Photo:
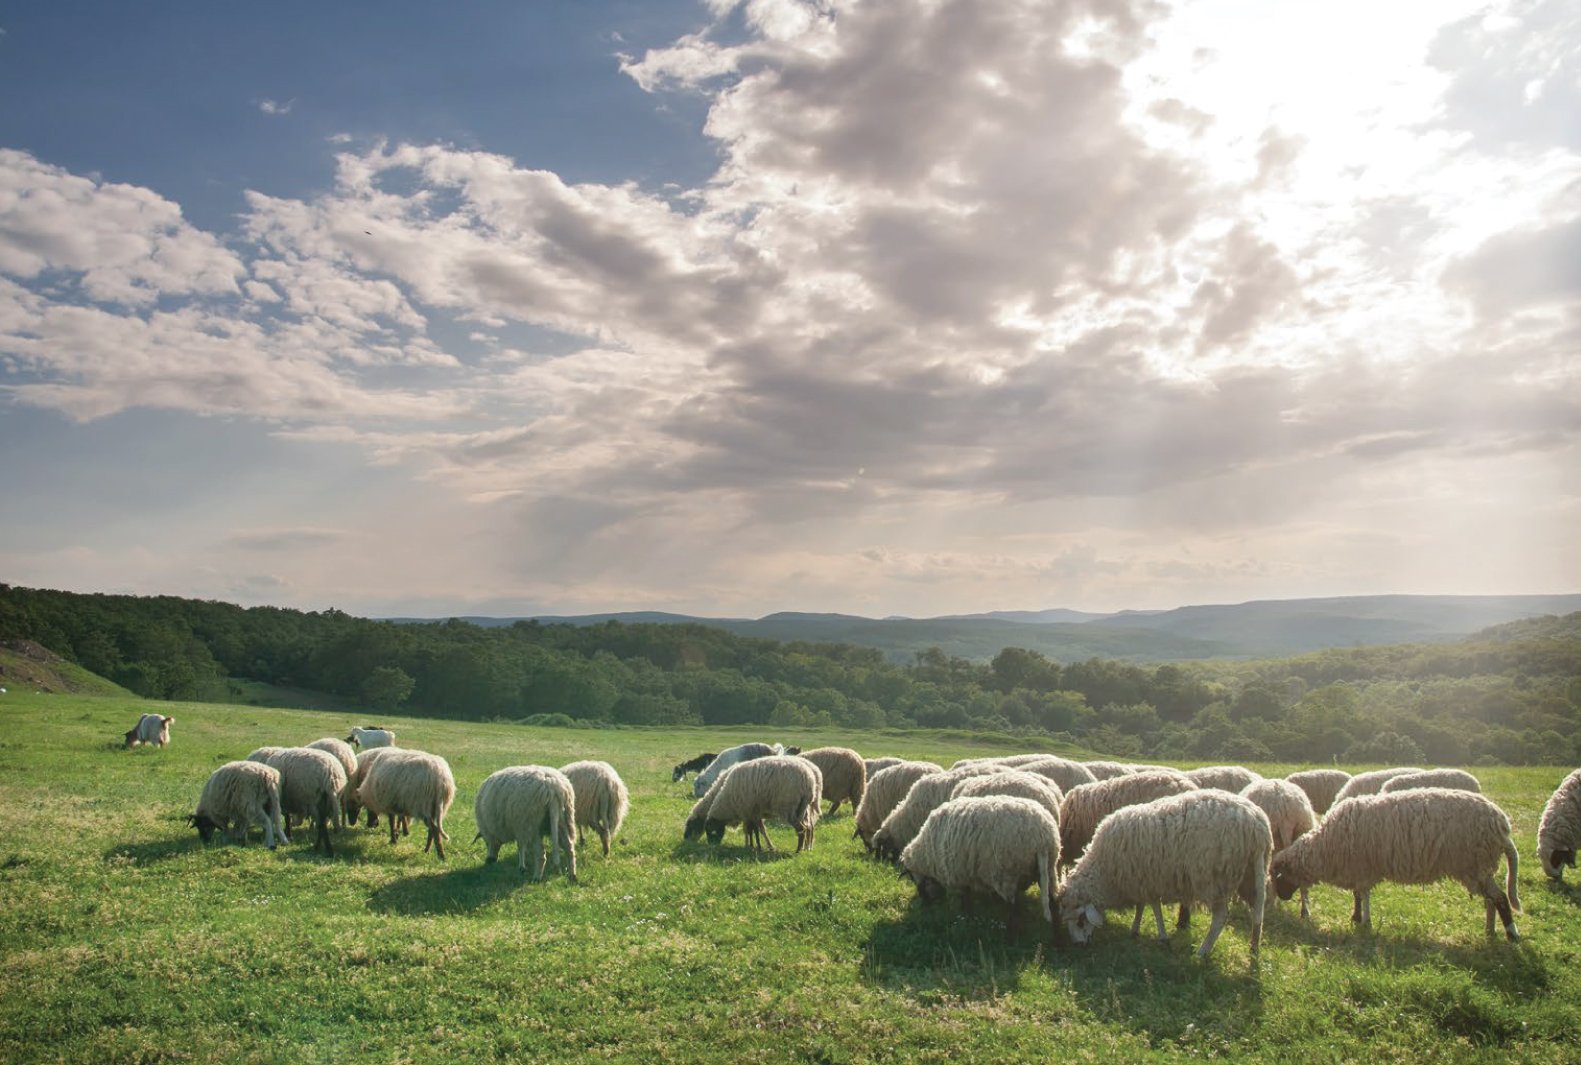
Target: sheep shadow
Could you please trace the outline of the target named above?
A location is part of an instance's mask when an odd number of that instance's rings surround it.
[[[194,832],[191,836],[135,843],[119,844],[103,852],[102,860],[106,862],[148,865],[172,859],[204,849],[203,843]]]
[[[1014,942],[1007,942],[1007,908],[999,899],[979,900],[967,908],[955,897],[929,905],[913,895],[900,918],[876,923],[862,947],[861,980],[928,1005],[963,999],[988,999],[1018,988],[1023,971],[1037,968],[1050,950],[1050,927],[1042,918],[1036,899],[1022,897],[1016,901],[1021,933]]]
[[[406,877],[378,888],[368,897],[367,908],[380,914],[427,915],[471,913],[495,903],[532,883],[513,861],[469,866]]]
[[[670,857],[674,860],[694,865],[701,864],[768,863],[783,861],[797,856],[793,843],[789,849],[781,848],[774,851],[757,852],[744,844],[722,843],[716,846],[708,843],[704,840],[683,841],[672,846]]]
[[[1549,878],[1544,876],[1544,889],[1546,893],[1560,898],[1573,905],[1581,905],[1581,887],[1571,882]]]

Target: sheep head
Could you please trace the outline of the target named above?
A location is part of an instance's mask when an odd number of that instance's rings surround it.
[[[721,843],[728,826],[724,820],[713,818],[708,818],[704,825],[707,839],[710,844],[717,845]]]
[[[1062,900],[1060,906],[1061,917],[1073,942],[1079,945],[1089,943],[1095,932],[1105,921],[1103,910],[1091,903],[1082,903],[1076,900]]]
[[[211,841],[215,831],[223,827],[203,812],[187,815],[186,821],[189,825],[196,828],[203,843],[207,844]]]
[[[683,835],[685,841],[694,841],[700,838],[704,833],[706,822],[706,817],[699,815],[688,819],[685,824]]]

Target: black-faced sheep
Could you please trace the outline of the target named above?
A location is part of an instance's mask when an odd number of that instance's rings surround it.
[[[389,819],[391,844],[396,842],[397,819],[403,817],[420,819],[429,829],[423,852],[434,848],[440,861],[445,859],[443,843],[448,837],[442,824],[455,795],[455,784],[448,763],[439,756],[415,750],[398,750],[378,759],[366,768],[361,783],[351,792],[354,803]]]
[[[175,717],[149,713],[144,713],[133,728],[124,733],[124,746],[129,749],[141,743],[161,747],[169,743],[169,726],[174,723]]]
[[[1461,769],[1445,768],[1402,774],[1392,777],[1384,782],[1379,793],[1386,794],[1399,791],[1433,787],[1439,787],[1466,791],[1480,794],[1482,790],[1480,782],[1473,774]]]
[[[571,783],[575,800],[575,822],[580,834],[583,829],[592,829],[600,839],[604,857],[609,857],[612,841],[618,834],[629,809],[629,791],[617,771],[608,762],[585,760],[568,764],[560,770]]]
[[[967,901],[974,891],[992,892],[1008,906],[1007,938],[1013,941],[1018,933],[1018,901],[1022,892],[1033,883],[1039,884],[1042,913],[1051,926],[1054,876],[1059,864],[1059,837],[1056,819],[1038,801],[1007,795],[962,797],[949,800],[931,811],[917,835],[902,851],[899,861],[925,903],[937,902],[949,891],[960,892]]]
[[[700,772],[712,762],[717,755],[713,752],[705,752],[674,766],[672,770],[672,783],[681,781],[686,774]]]
[[[856,811],[854,833],[870,851],[873,837],[888,816],[905,797],[914,783],[925,776],[943,771],[939,765],[926,761],[904,761],[875,772],[868,777],[865,794]]]
[[[564,869],[570,882],[577,882],[575,847],[576,839],[576,799],[572,783],[562,771],[546,766],[529,765],[503,768],[485,778],[475,798],[474,810],[478,835],[487,844],[486,862],[495,862],[502,843],[515,841],[519,868],[534,881],[542,880],[546,861],[541,839],[548,836],[556,866]]]
[[[798,852],[811,847],[814,841],[822,794],[821,774],[815,765],[798,756],[780,755],[754,759],[737,764],[726,771],[706,796],[707,810],[699,812],[695,807],[686,829],[686,838],[695,839],[697,833],[696,820],[701,817],[702,829],[711,844],[719,845],[728,827],[735,824],[743,825],[747,845],[760,852],[764,848],[775,850],[764,823],[772,816],[796,829]]]
[[[1318,827],[1292,843],[1274,859],[1272,873],[1277,894],[1287,900],[1299,888],[1323,881],[1356,893],[1360,912],[1352,918],[1370,928],[1370,892],[1381,881],[1420,885],[1450,878],[1484,900],[1487,932],[1491,935],[1496,911],[1510,940],[1519,938],[1510,910],[1520,910],[1517,888],[1518,853],[1510,836],[1510,820],[1495,803],[1480,794],[1442,788],[1409,790],[1338,801]],[[1505,888],[1501,890],[1495,876],[1501,853],[1507,861]]]
[[[1332,806],[1339,792],[1352,778],[1347,771],[1329,768],[1304,770],[1289,774],[1285,779],[1299,787],[1306,793],[1315,814],[1320,817]]]
[[[1581,768],[1569,773],[1556,789],[1545,806],[1538,828],[1538,855],[1545,874],[1551,879],[1562,880],[1564,866],[1575,868],[1577,847],[1581,844]]]
[[[187,823],[196,828],[203,842],[208,844],[217,830],[228,839],[232,834],[232,823],[240,832],[240,840],[244,844],[249,826],[257,823],[263,828],[266,845],[271,850],[276,847],[276,837],[287,839],[281,819],[281,779],[278,771],[259,762],[233,761],[221,766],[212,773],[206,782],[194,813],[188,816]]]
[[[784,754],[784,749],[780,744],[772,745],[761,743],[746,743],[721,751],[698,775],[693,782],[694,797],[701,798],[718,777],[728,769],[742,762],[764,757]]]
[[[1082,854],[1104,819],[1122,808],[1196,790],[1196,785],[1179,773],[1151,771],[1143,773],[1129,773],[1079,786],[1067,792],[1061,805],[1061,825],[1062,862],[1073,864]]]
[[[1184,775],[1200,788],[1211,788],[1239,795],[1249,785],[1262,779],[1261,775],[1245,767],[1233,765],[1222,765],[1203,767],[1186,771]]]
[[[905,847],[918,833],[930,812],[949,798],[956,784],[969,777],[1012,771],[1008,768],[993,762],[979,762],[920,777],[874,833],[871,846],[874,853],[885,860],[897,861]]]
[[[849,748],[829,746],[802,751],[798,756],[817,765],[822,777],[823,799],[832,803],[822,816],[832,816],[843,802],[850,802],[853,811],[859,807],[867,786],[866,764],[857,752]]]

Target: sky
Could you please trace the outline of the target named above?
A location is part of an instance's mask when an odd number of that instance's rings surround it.
[[[146,5],[62,2],[0,10],[0,582],[80,591],[175,595],[366,615],[567,614],[644,609],[743,618],[783,610],[914,616],[1057,607],[1098,611],[1333,595],[1581,592],[1581,8],[1570,1],[944,0],[590,0],[576,4]]]

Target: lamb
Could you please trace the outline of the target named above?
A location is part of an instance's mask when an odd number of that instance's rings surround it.
[[[1132,774],[1136,771],[1127,764],[1111,761],[1098,760],[1080,763],[1099,781]]]
[[[1022,892],[1035,881],[1039,885],[1042,914],[1051,925],[1054,876],[1059,864],[1059,835],[1056,819],[1036,800],[1007,795],[983,795],[953,798],[931,811],[917,835],[901,852],[900,864],[916,885],[918,896],[926,903],[938,901],[950,890],[960,891],[968,901],[973,891],[990,891],[1008,904],[1007,941],[1014,941],[1018,933],[1018,901]],[[990,775],[963,782],[969,784],[999,780],[1000,776]]]
[[[243,845],[250,825],[259,824],[263,827],[267,848],[274,850],[276,837],[287,839],[281,819],[281,780],[278,770],[256,762],[232,761],[216,769],[206,782],[194,813],[187,817],[187,823],[195,827],[204,843],[209,843],[216,829],[229,839],[233,821],[240,830]]]
[[[1057,824],[1063,793],[1057,784],[1048,778],[1019,769],[1012,769],[1004,772],[967,778],[956,785],[951,793],[951,800],[964,797],[1007,796],[1023,798],[1036,802],[1054,818]]]
[[[141,743],[162,747],[169,743],[169,727],[175,720],[173,716],[146,713],[141,715],[136,725],[124,734],[124,747],[129,749]]]
[[[1328,812],[1340,791],[1351,778],[1350,774],[1342,770],[1329,768],[1305,770],[1289,774],[1285,779],[1301,788],[1307,795],[1315,814],[1320,817]]]
[[[1386,781],[1396,776],[1424,771],[1416,767],[1398,767],[1365,772],[1354,775],[1337,793],[1334,800],[1335,804],[1352,797],[1378,794]]]
[[[1076,787],[1067,793],[1061,805],[1061,854],[1063,863],[1074,864],[1081,855],[1104,819],[1122,808],[1196,790],[1196,786],[1188,779],[1178,773],[1149,772],[1127,774]]]
[[[560,771],[572,784],[575,803],[575,823],[579,832],[587,827],[593,829],[600,837],[604,858],[609,856],[612,841],[618,834],[629,809],[629,791],[616,770],[608,762],[583,760],[564,765]]]
[[[797,853],[813,845],[822,794],[822,777],[816,765],[798,756],[778,755],[749,760],[731,767],[710,791],[706,811],[695,808],[685,828],[685,839],[693,839],[705,832],[710,844],[719,845],[729,825],[743,824],[747,845],[759,852],[766,846],[771,852],[775,849],[763,823],[769,817],[776,817],[792,826],[797,832]]]
[[[849,801],[853,811],[860,805],[867,786],[865,762],[857,752],[849,748],[830,746],[804,751],[798,755],[817,766],[822,776],[823,798],[832,804],[822,816],[832,816],[842,802]]]
[[[1472,895],[1484,898],[1487,934],[1492,934],[1494,915],[1497,911],[1509,940],[1519,939],[1511,911],[1521,910],[1517,890],[1518,853],[1510,835],[1510,819],[1495,803],[1480,794],[1441,788],[1426,788],[1352,798],[1337,802],[1318,828],[1302,836],[1274,858],[1272,870],[1275,889],[1280,898],[1289,899],[1297,888],[1323,881],[1355,892],[1359,908],[1352,920],[1370,929],[1370,892],[1381,881],[1423,885],[1447,878],[1460,882]],[[1504,890],[1500,889],[1495,877],[1501,852],[1508,863]]]
[[[357,753],[349,744],[335,737],[324,737],[305,745],[311,749],[320,750],[330,754],[340,762],[346,774],[348,788],[357,771]],[[338,798],[341,811],[341,826],[355,823],[355,817],[350,816],[345,792]]]
[[[715,753],[706,752],[674,766],[672,772],[672,783],[681,781],[687,772],[699,772],[707,767],[716,757]]]
[[[870,783],[877,772],[890,767],[901,764],[905,760],[894,756],[885,756],[880,758],[864,760],[865,778]]]
[[[701,798],[718,777],[729,768],[741,762],[768,756],[782,755],[784,750],[783,746],[760,743],[746,743],[722,751],[698,775],[693,782],[694,797]]]
[[[573,784],[564,772],[547,766],[527,765],[499,769],[483,781],[473,803],[478,836],[487,843],[486,863],[495,863],[502,843],[515,841],[519,868],[535,882],[543,879],[545,866],[542,836],[549,836],[555,866],[564,870],[569,881],[576,884],[576,799]]]
[[[1275,855],[1288,847],[1293,840],[1314,828],[1317,820],[1306,792],[1289,781],[1275,778],[1256,781],[1245,788],[1240,795],[1256,804],[1268,817],[1273,836],[1273,846]],[[1304,886],[1301,890],[1301,917],[1309,917],[1309,891]]]
[[[1538,828],[1538,855],[1545,873],[1551,879],[1562,880],[1564,866],[1575,867],[1577,846],[1581,841],[1581,768],[1569,774],[1556,789],[1545,806]]]
[[[1482,793],[1480,782],[1473,774],[1459,769],[1445,768],[1402,774],[1390,778],[1383,783],[1380,794],[1430,787],[1440,787],[1476,793]]]
[[[1057,785],[1063,794],[1080,785],[1095,782],[1096,778],[1085,765],[1057,756],[1044,756],[1037,759],[1020,763],[1016,768],[1022,771],[1043,777]]]
[[[364,749],[391,746],[395,746],[395,733],[389,729],[375,728],[352,727],[350,733],[344,742]]]
[[[443,828],[444,817],[455,797],[455,784],[448,763],[439,756],[415,750],[399,750],[380,758],[369,766],[351,796],[355,803],[390,819],[390,843],[395,844],[398,817],[416,817],[429,828],[424,850],[436,849],[439,860],[445,860],[443,843],[448,837]]]
[[[911,787],[904,798],[885,819],[872,838],[871,850],[885,860],[898,860],[902,852],[920,830],[929,813],[948,799],[956,784],[969,777],[1011,771],[1006,767],[990,762],[982,762],[920,777]]]
[[[1226,765],[1203,767],[1187,771],[1185,775],[1200,788],[1210,788],[1240,794],[1249,785],[1263,779],[1260,774],[1241,766]]]
[[[854,834],[871,851],[871,841],[883,822],[905,797],[917,780],[932,773],[943,772],[942,768],[935,763],[926,761],[904,761],[869,775],[864,796],[856,811]]]
[[[281,777],[281,809],[287,818],[299,816],[313,824],[315,831],[315,850],[321,846],[326,854],[333,854],[328,828],[332,821],[337,828],[343,828],[341,801],[346,788],[347,778],[344,767],[333,755],[321,750],[302,747],[280,751],[269,758],[265,764],[279,772]]]
[[[1273,834],[1266,815],[1250,800],[1215,789],[1197,789],[1121,809],[1105,818],[1065,884],[1059,900],[1061,916],[1074,942],[1087,943],[1103,920],[1106,907],[1151,905],[1160,939],[1165,938],[1160,903],[1177,901],[1183,909],[1198,901],[1208,904],[1213,919],[1196,955],[1207,957],[1227,920],[1229,899],[1237,894],[1251,909],[1250,955],[1255,968],[1260,945]]]

